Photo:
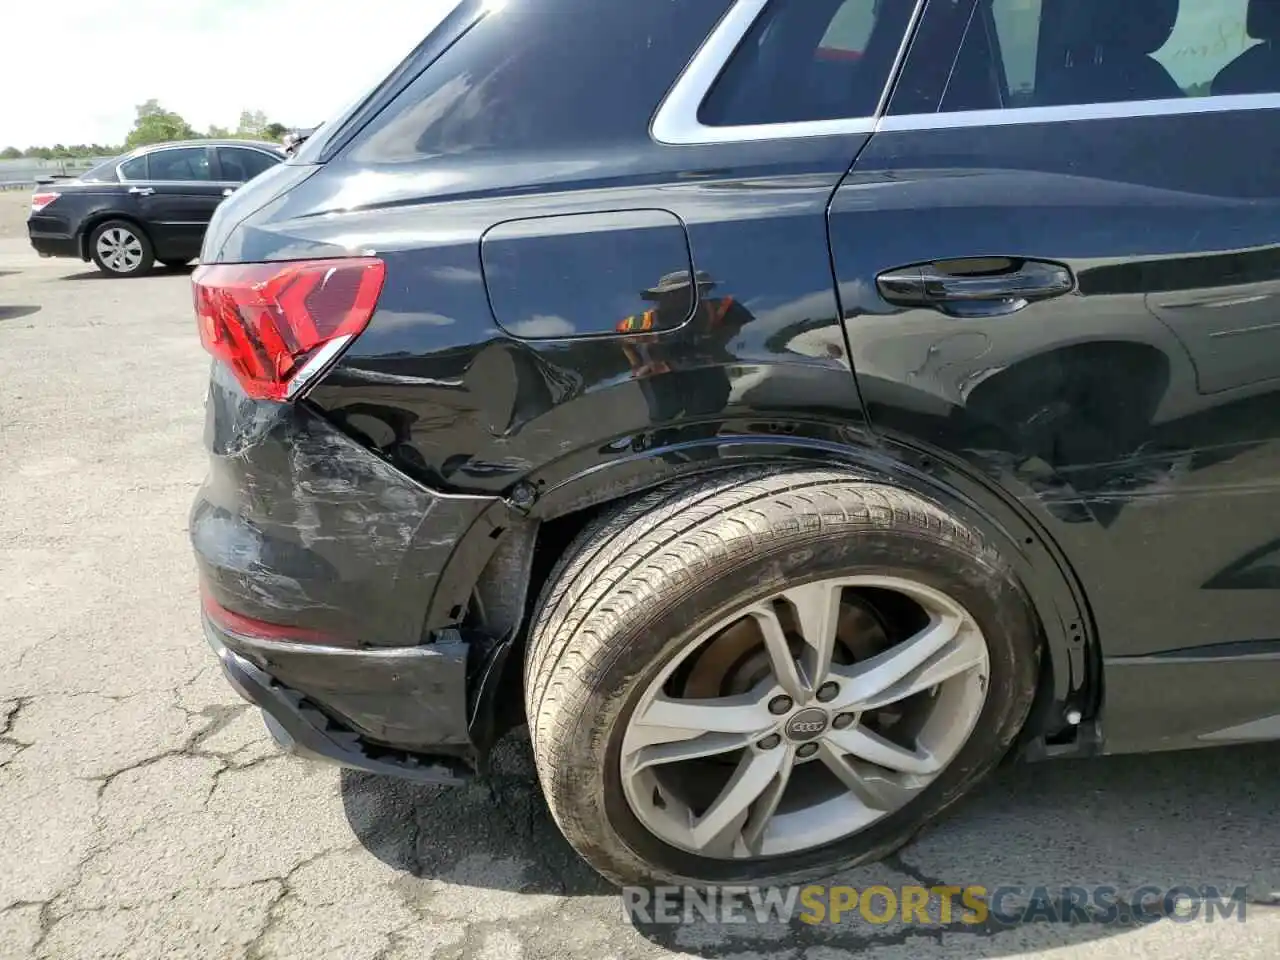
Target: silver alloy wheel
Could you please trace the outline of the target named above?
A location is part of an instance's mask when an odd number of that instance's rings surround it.
[[[137,270],[143,259],[143,247],[140,238],[125,227],[113,227],[102,232],[96,242],[96,250],[102,263],[111,271],[117,273],[130,273]]]
[[[732,859],[796,853],[849,836],[901,808],[937,777],[968,740],[985,703],[989,666],[987,644],[977,623],[959,603],[931,587],[894,577],[861,576],[825,580],[785,589],[772,598],[725,617],[686,646],[645,689],[625,730],[620,757],[623,788],[631,811],[652,834],[672,846],[709,858]],[[728,631],[752,630],[764,666],[749,678],[749,688],[720,696],[687,698],[671,693],[681,676],[697,670],[696,656]],[[914,613],[909,635],[869,656],[850,656],[850,623],[865,631],[867,620],[855,615],[862,595],[881,590],[906,598]]]

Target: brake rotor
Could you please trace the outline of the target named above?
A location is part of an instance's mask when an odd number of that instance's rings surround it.
[[[722,631],[696,654],[678,686],[678,696],[698,699],[730,696],[750,691],[771,673],[771,666],[757,627],[749,617],[744,617]],[[882,618],[865,598],[846,595],[841,602],[833,660],[839,664],[851,664],[871,658],[891,646],[890,637]],[[787,630],[793,655],[799,655],[803,642],[793,628]]]

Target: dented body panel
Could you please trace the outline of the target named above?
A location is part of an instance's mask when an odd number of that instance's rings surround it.
[[[409,767],[429,756],[481,767],[490,742],[519,718],[523,629],[558,550],[602,506],[682,476],[758,462],[837,463],[870,480],[907,487],[964,519],[1007,557],[1034,604],[1046,653],[1041,688],[1023,746],[1033,756],[1191,746],[1265,736],[1268,686],[1280,691],[1280,582],[1273,576],[1280,453],[1280,352],[1269,348],[1280,259],[1280,173],[1235,164],[1228,180],[1205,181],[1224,138],[1264,144],[1277,136],[1251,114],[1178,118],[1199,132],[1189,141],[1164,118],[1047,126],[861,131],[828,136],[675,146],[655,142],[647,118],[730,1],[681,5],[681,30],[665,30],[667,4],[605,10],[584,0],[538,0],[489,19],[467,3],[386,91],[224,205],[206,238],[206,259],[247,262],[377,255],[386,265],[386,283],[371,323],[296,405],[252,403],[215,367],[209,401],[210,474],[191,517],[204,588],[218,605],[263,622],[329,633],[330,651],[280,650],[224,634],[218,643],[359,741],[328,734],[313,751],[370,770],[364,746],[399,749]],[[876,286],[879,275],[903,266],[961,257],[1032,257],[1066,266],[1076,284],[1071,294],[995,318],[891,305]],[[500,96],[514,45],[549,43],[562,50],[578,36],[594,85],[548,70],[523,79],[540,95],[517,124]],[[944,7],[967,23],[964,4],[931,4],[884,120],[916,111],[958,38],[935,21]],[[532,10],[559,11],[535,31]],[[1186,699],[1199,687],[1199,710],[1188,720]],[[1247,662],[1248,695],[1232,696]]]
[[[208,401],[206,435],[211,454],[209,474],[193,508],[189,527],[205,590],[222,606],[262,621],[320,631],[347,645],[362,647],[408,646],[421,642],[424,614],[435,583],[456,543],[495,498],[441,494],[424,487],[358,445],[307,408],[249,401],[222,367],[214,366]]]

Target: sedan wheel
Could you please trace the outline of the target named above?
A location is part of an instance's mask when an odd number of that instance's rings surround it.
[[[543,590],[531,631],[526,663],[526,709],[537,768],[552,814],[572,845],[604,875],[620,883],[783,883],[809,880],[889,854],[979,782],[1009,749],[1029,712],[1040,673],[1035,616],[1010,566],[976,531],[909,491],[863,481],[837,471],[755,468],[660,488],[597,520],[571,546]]]
[[[122,221],[112,221],[102,225],[95,231],[91,240],[91,250],[94,261],[101,271],[110,276],[132,276],[149,271],[154,263],[154,257],[149,240],[137,227]]]

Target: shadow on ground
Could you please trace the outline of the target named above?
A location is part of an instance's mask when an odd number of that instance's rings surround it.
[[[38,312],[42,309],[40,306],[29,305],[25,306],[14,306],[0,305],[0,321],[16,319],[28,316]]]
[[[187,265],[180,267],[169,267],[158,265],[149,273],[131,277],[120,277],[110,276],[95,268],[77,273],[63,275],[56,278],[57,282],[66,281],[77,281],[94,280],[128,282],[141,282],[150,277],[162,277],[176,275],[188,276],[194,271],[194,265]]]
[[[1280,887],[1280,819],[1275,814],[1280,787],[1274,744],[1147,756],[1007,766],[945,820],[884,863],[860,867],[823,882],[856,886],[911,884],[1033,888],[1044,884],[1055,894],[1065,886],[1115,885],[1121,890],[1213,885],[1226,892],[1245,886],[1252,910],[1272,910]],[[492,781],[456,789],[430,788],[344,771],[341,789],[348,818],[361,843],[379,859],[416,876],[513,893],[603,898],[611,902],[608,920],[621,917],[617,891],[586,867],[561,837],[541,798],[526,741],[512,737],[501,743]],[[777,922],[714,925],[702,920],[677,925],[632,923],[637,932],[660,947],[725,958],[744,951],[825,946],[841,951],[895,943],[945,943],[947,957],[1008,957],[1027,950],[1025,937],[996,922],[909,927],[900,923],[872,926],[855,915],[840,925]],[[1047,946],[1069,946],[1132,931],[1133,925],[1124,922],[1041,925],[1035,938]],[[514,863],[524,869],[458,869],[462,863]]]

